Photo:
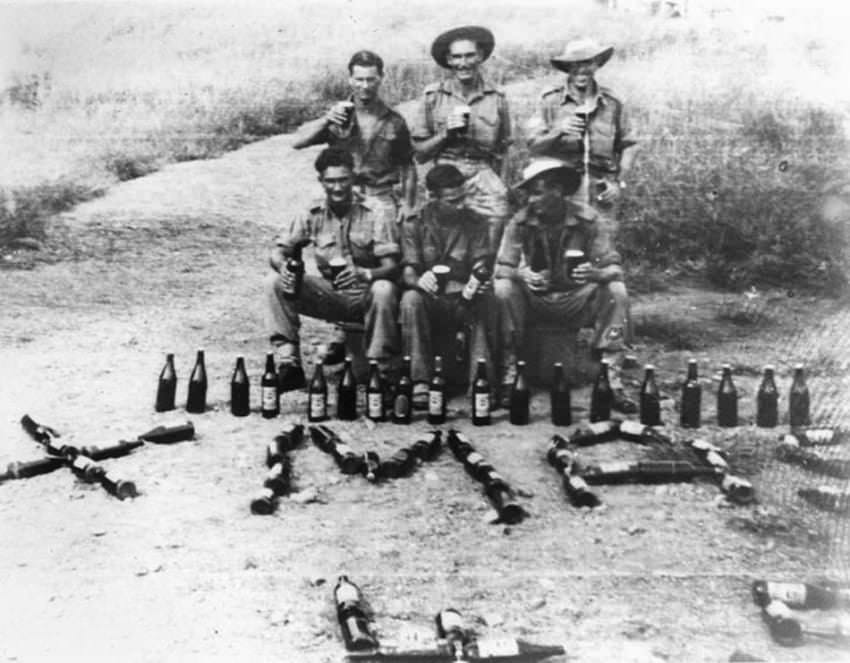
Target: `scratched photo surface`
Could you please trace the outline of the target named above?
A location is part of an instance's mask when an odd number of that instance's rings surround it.
[[[349,655],[334,596],[341,575],[360,588],[340,614],[381,652],[431,652],[407,659],[366,651],[362,660],[450,661],[466,642],[464,661],[847,661],[849,632],[839,610],[803,611],[771,620],[753,600],[754,580],[850,584],[850,348],[847,286],[850,279],[850,47],[847,8],[840,2],[687,0],[396,2],[285,2],[270,3],[7,3],[0,6],[0,575],[0,661],[343,661]],[[450,395],[440,454],[372,482],[359,470],[368,451],[384,462],[435,429],[417,409],[409,426],[367,418],[363,326],[343,329],[361,383],[357,420],[336,419],[339,364],[326,366],[330,439],[351,453],[335,462],[327,436],[310,436],[281,455],[291,477],[282,495],[265,500],[267,515],[251,513],[269,472],[266,448],[293,422],[308,425],[308,390],[284,392],[278,417],[261,417],[262,381],[270,341],[269,256],[281,236],[324,207],[325,193],[313,163],[326,145],[295,149],[300,129],[352,96],[348,59],[363,48],[382,56],[381,100],[401,115],[397,125],[382,125],[391,138],[408,126],[421,159],[383,189],[390,203],[365,198],[363,214],[403,214],[380,228],[389,236],[427,215],[427,103],[463,76],[434,62],[431,44],[447,30],[471,24],[493,32],[492,54],[479,50],[482,95],[468,98],[471,136],[488,136],[496,151],[447,154],[463,173],[467,204],[485,199],[509,230],[533,207],[533,189],[519,187],[550,120],[568,106],[567,75],[551,63],[584,39],[613,54],[593,74],[601,99],[583,118],[617,111],[628,128],[601,128],[596,146],[573,140],[583,221],[604,229],[621,266],[626,325],[595,332],[593,317],[555,321],[528,311],[514,357],[525,360],[531,391],[528,425],[513,425],[507,409],[495,409],[489,426],[472,426],[473,401],[461,385]],[[647,364],[654,368],[662,425],[625,440],[627,428],[578,446],[591,410],[600,334],[628,355],[617,376],[627,397],[639,402]],[[332,322],[301,316],[300,359],[308,382],[340,332]],[[193,423],[193,440],[127,445],[124,455],[89,462],[78,450],[133,441],[153,428]],[[789,393],[797,364],[804,367],[812,427],[837,432],[789,439]],[[327,245],[304,250],[310,310],[328,308]],[[555,361],[562,361],[570,386],[572,428],[552,424],[549,390]],[[681,427],[683,383],[694,358],[702,396],[700,429]],[[757,426],[759,393],[767,365],[773,366],[778,397],[776,427]],[[727,363],[737,394],[737,426],[718,426],[718,389]],[[174,354],[176,408],[156,412],[157,382],[168,354]],[[231,380],[240,355],[249,380],[250,415],[232,415]],[[201,349],[208,383],[202,412],[187,411],[188,384]],[[447,374],[462,382],[469,369],[451,337],[442,351]],[[434,616],[451,608],[461,614],[461,630],[439,639]],[[505,339],[492,338],[491,386],[501,383]],[[460,446],[445,445],[452,427],[485,459],[474,469]],[[555,434],[574,439],[566,454],[546,456]],[[358,231],[358,242],[385,247],[388,238]],[[594,499],[574,497],[581,472]],[[448,318],[434,316],[433,333],[452,331]],[[733,486],[751,488],[755,499],[737,499]],[[526,643],[553,648],[534,655]],[[640,414],[614,415],[638,423]]]

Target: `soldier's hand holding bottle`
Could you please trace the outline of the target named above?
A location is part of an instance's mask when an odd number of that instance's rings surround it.
[[[347,126],[350,120],[353,109],[353,103],[350,101],[341,101],[334,104],[326,113],[325,118],[328,123],[343,127]]]
[[[353,287],[359,284],[368,283],[371,279],[370,270],[354,266],[349,264],[337,275],[333,281],[334,288],[340,290]]]
[[[549,270],[545,270],[538,272],[533,271],[530,267],[526,266],[519,269],[519,275],[532,292],[542,293],[548,291],[551,283],[551,279]]]
[[[599,269],[594,268],[590,262],[584,262],[575,267],[572,271],[572,280],[579,285],[583,285],[592,282],[597,282],[601,280],[601,273]]]
[[[564,135],[564,137],[570,140],[581,140],[586,128],[586,122],[584,114],[571,113],[566,115],[561,121],[560,126],[560,130]]]

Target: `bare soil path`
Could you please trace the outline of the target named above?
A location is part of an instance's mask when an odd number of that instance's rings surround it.
[[[764,461],[776,434],[748,426],[728,433],[707,425],[704,435],[730,449],[763,494],[760,507],[729,509],[709,484],[603,488],[604,507],[592,511],[571,509],[542,453],[551,434],[546,393],[534,395],[532,426],[517,431],[500,414],[491,429],[470,429],[465,398],[452,401],[455,421],[509,481],[521,488],[531,517],[517,526],[493,525],[489,504],[448,453],[402,480],[372,487],[359,477],[342,477],[327,457],[308,444],[293,455],[297,487],[304,495],[315,488],[316,502],[283,499],[275,517],[250,516],[247,505],[263,478],[263,450],[283,422],[229,416],[228,379],[237,353],[246,355],[255,404],[265,343],[261,322],[260,283],[276,223],[303,208],[316,193],[311,151],[293,152],[288,137],[276,137],[213,160],[181,164],[121,186],[64,216],[58,229],[74,259],[22,271],[0,270],[0,463],[41,456],[16,423],[25,412],[67,434],[73,444],[104,444],[188,417],[181,410],[160,416],[151,411],[156,378],[166,351],[176,353],[181,402],[196,348],[206,348],[212,409],[193,419],[199,439],[170,447],[145,447],[129,457],[106,462],[139,485],[141,497],[121,503],[64,471],[0,486],[0,576],[7,579],[0,608],[0,660],[259,661],[338,661],[343,652],[330,597],[337,575],[347,572],[369,597],[382,637],[388,640],[416,630],[427,639],[434,613],[452,605],[477,621],[479,629],[563,643],[575,661],[726,661],[735,650],[776,661],[846,660],[849,652],[817,644],[789,650],[773,645],[748,594],[753,577],[799,577],[834,564],[835,542],[823,538],[833,521],[805,517],[791,489],[805,474]],[[674,397],[685,358],[694,352],[708,369],[732,360],[742,398],[751,403],[761,365],[773,361],[785,377],[791,362],[802,358],[813,368],[812,391],[823,396],[815,411],[822,421],[846,420],[846,312],[840,303],[765,293],[754,300],[684,286],[636,300],[641,359],[658,363],[664,391]],[[426,424],[369,426],[362,419],[344,430],[357,449],[376,448],[382,455],[413,441]],[[587,452],[588,459],[636,458],[642,450],[619,442]],[[301,417],[303,393],[285,398],[285,414]],[[714,416],[711,372],[705,376],[705,419]],[[575,417],[582,416],[588,389],[574,391]],[[304,335],[322,339],[326,325],[310,322]],[[674,422],[673,400],[667,400],[664,417]]]

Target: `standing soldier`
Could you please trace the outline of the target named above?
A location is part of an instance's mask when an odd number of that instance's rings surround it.
[[[397,224],[387,208],[353,192],[354,167],[352,154],[340,148],[330,147],[320,153],[314,164],[326,195],[309,208],[308,213],[293,220],[278,237],[270,256],[271,273],[265,282],[266,319],[271,343],[279,363],[279,386],[281,392],[304,387],[306,382],[301,364],[299,343],[300,313],[329,321],[361,322],[365,324],[364,348],[367,359],[377,359],[387,370],[392,356],[398,353],[398,290],[397,286],[399,249]],[[297,277],[287,269],[286,262],[297,250],[309,244],[314,246],[316,264],[324,277],[304,275],[299,292],[295,292]],[[331,268],[331,260],[342,258],[345,266],[336,275]]]
[[[576,329],[594,324],[593,350],[610,361],[610,379],[614,395],[613,407],[624,413],[635,413],[638,406],[623,393],[620,371],[630,333],[628,298],[619,255],[615,250],[600,214],[590,206],[569,200],[580,185],[580,173],[563,161],[544,157],[533,161],[523,172],[523,181],[517,186],[525,190],[529,201],[508,223],[496,260],[494,291],[501,310],[502,338],[502,398],[509,394],[519,349],[535,339],[527,336],[528,326],[541,321],[560,323]],[[568,273],[567,250],[581,251],[584,260]]]
[[[464,207],[465,191],[465,178],[457,168],[447,163],[432,167],[426,177],[426,186],[431,197],[419,214],[412,215],[402,222],[401,231],[403,293],[400,305],[400,317],[403,354],[411,356],[411,377],[414,382],[413,401],[417,409],[426,409],[434,350],[433,339],[439,330],[449,328],[455,332],[457,360],[464,362],[467,358],[467,339],[471,339],[470,349],[474,358],[482,357],[489,362],[490,356],[486,335],[486,320],[488,311],[495,312],[490,279],[480,281],[472,275],[476,267],[492,265],[487,221]],[[443,291],[433,269],[437,264],[449,268]]]
[[[379,55],[367,50],[361,50],[353,54],[348,65],[352,93],[349,99],[335,104],[320,118],[303,124],[295,133],[293,146],[297,149],[319,144],[338,146],[352,154],[354,161],[355,187],[363,194],[381,201],[396,215],[400,211],[395,189],[400,185],[402,217],[414,210],[417,187],[417,176],[409,130],[403,117],[386,105],[379,95],[384,64]],[[329,345],[326,362],[332,364],[341,362],[345,355],[345,333],[337,326],[334,339]]]
[[[491,252],[495,253],[508,213],[507,190],[500,176],[505,166],[505,155],[511,139],[510,119],[505,95],[482,77],[479,66],[493,53],[494,37],[490,30],[477,26],[466,26],[450,30],[437,37],[431,47],[432,58],[442,67],[451,71],[451,76],[442,82],[431,84],[426,87],[412,126],[412,134],[417,161],[453,165],[465,176],[466,206],[488,220]]]
[[[562,54],[551,59],[552,66],[567,73],[565,85],[550,87],[543,92],[538,112],[528,121],[529,148],[533,156],[548,156],[559,159],[583,174],[582,183],[574,197],[578,201],[590,204],[605,212],[615,221],[617,213],[617,204],[626,185],[626,178],[634,159],[636,141],[629,124],[622,102],[606,88],[599,86],[594,77],[596,71],[608,61],[613,53],[613,47],[604,48],[591,39],[578,39],[567,44]]]

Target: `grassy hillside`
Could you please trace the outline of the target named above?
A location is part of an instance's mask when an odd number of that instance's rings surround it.
[[[712,16],[696,1],[687,20],[661,20],[638,12],[600,13],[591,2],[570,2],[494,3],[466,5],[351,2],[252,4],[246,7],[121,4],[3,5],[0,9],[0,88],[6,88],[0,100],[0,245],[22,235],[39,237],[45,215],[96,194],[114,182],[143,175],[168,162],[210,157],[266,135],[289,130],[345,91],[347,58],[356,48],[372,48],[383,54],[389,65],[384,96],[395,102],[416,96],[424,83],[440,74],[427,55],[430,41],[441,29],[461,23],[485,23],[495,31],[498,47],[486,70],[498,83],[545,77],[521,88],[528,94],[514,106],[515,121],[520,130],[543,83],[554,78],[547,59],[571,37],[589,32],[618,46],[616,56],[599,77],[626,100],[645,143],[620,237],[631,260],[663,267],[686,264],[708,272],[726,255],[738,265],[714,275],[721,281],[740,285],[754,278],[774,278],[791,253],[806,250],[795,268],[808,282],[840,279],[835,229],[802,222],[817,207],[819,191],[834,177],[845,154],[844,121],[850,96],[839,84],[848,47],[832,35],[830,15],[809,11],[804,22],[788,11],[785,21],[765,20],[763,14],[718,12]],[[769,256],[754,269],[748,266],[751,251]],[[524,157],[520,139],[513,155],[518,166]]]

